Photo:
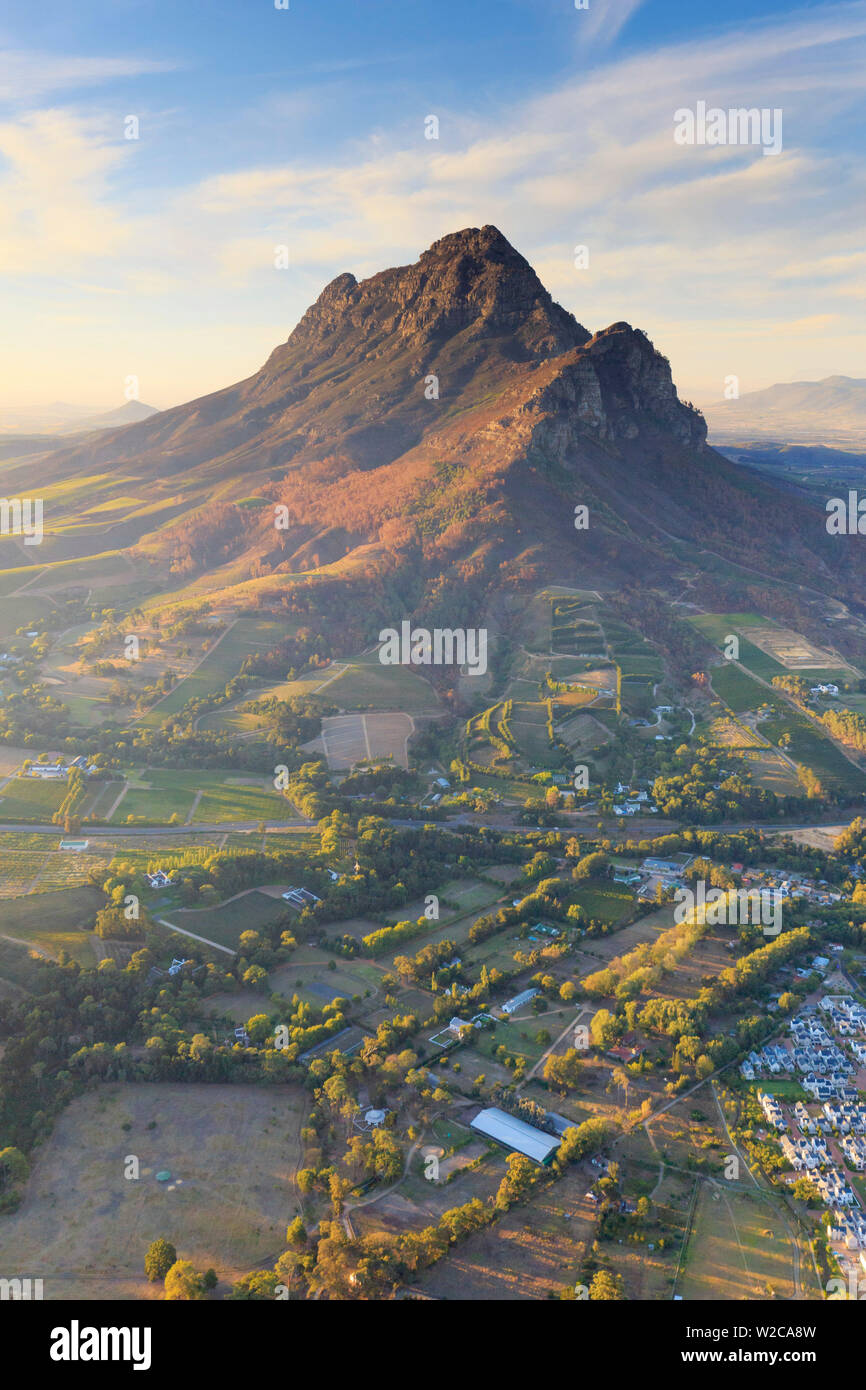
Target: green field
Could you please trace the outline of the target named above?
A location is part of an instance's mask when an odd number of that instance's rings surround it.
[[[758,1089],[768,1094],[782,1098],[792,1103],[798,1101],[809,1102],[812,1098],[796,1080],[776,1080],[769,1078],[755,1083],[747,1088],[756,1096]]]
[[[502,1044],[510,1054],[525,1057],[529,1066],[540,1059],[549,1044],[536,1041],[537,1034],[543,1030],[553,1035],[551,1026],[546,1022],[544,1013],[519,1022],[497,1022],[495,1029],[486,1029],[476,1032],[472,1041],[472,1048],[485,1057],[494,1057],[496,1049]]]
[[[27,954],[28,947],[55,959],[63,951],[83,964],[94,966],[95,958],[87,930],[92,927],[96,912],[105,903],[104,895],[94,887],[80,885],[55,892],[35,894],[13,899],[4,899],[0,905],[0,975],[25,988],[31,987],[35,967]]]
[[[291,625],[264,619],[241,617],[222,635],[215,633],[213,648],[204,658],[197,670],[179,682],[172,691],[138,722],[153,726],[161,724],[166,716],[176,713],[191,699],[220,692],[231,679],[239,673],[242,662],[248,656],[266,652],[274,647],[292,631]]]
[[[291,908],[280,899],[254,890],[222,906],[183,912],[175,908],[155,912],[156,916],[175,926],[236,950],[241,932],[280,924],[289,930],[295,917]]]
[[[623,920],[634,909],[634,900],[631,894],[616,888],[607,880],[589,880],[586,884],[582,884],[576,889],[575,896],[582,909],[589,917],[614,924]]]
[[[771,692],[734,664],[730,663],[712,667],[709,673],[713,689],[720,698],[736,713],[752,710],[772,699]]]
[[[787,710],[761,723],[761,731],[776,746],[784,735],[789,735],[790,741],[786,751],[795,761],[812,770],[827,790],[861,794],[866,787],[866,774],[853,766],[833,742],[818,731],[807,718],[792,710]]]
[[[734,634],[739,640],[739,661],[756,675],[768,682],[774,677],[787,673],[787,668],[752,643],[745,634],[750,627],[757,628],[776,627],[773,623],[757,614],[751,613],[730,613],[726,614],[707,614],[690,617],[688,621],[721,650],[725,647],[725,638]]]
[[[51,819],[67,795],[66,780],[44,781],[34,777],[15,777],[0,790],[0,817],[5,822],[28,821],[43,822]]]
[[[266,779],[249,777],[258,785],[241,785],[238,773],[196,769],[180,771],[171,769],[145,769],[132,772],[129,789],[114,812],[111,823],[119,826],[129,822],[129,817],[154,823],[170,823],[174,814],[182,825],[194,807],[197,792],[203,793],[192,815],[193,823],[203,824],[236,821],[270,821],[294,818],[286,799],[269,787]]]

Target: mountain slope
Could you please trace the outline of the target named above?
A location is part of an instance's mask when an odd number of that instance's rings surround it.
[[[99,487],[149,499],[124,544],[138,540],[138,554],[206,589],[262,599],[302,576],[397,584],[412,602],[447,586],[484,588],[548,579],[570,582],[664,581],[686,562],[714,567],[718,555],[759,572],[843,589],[852,582],[851,550],[844,539],[827,537],[821,512],[798,494],[724,459],[707,446],[703,416],[678,398],[667,361],[641,331],[621,322],[592,335],[552,299],[526,261],[493,226],[453,233],[437,242],[413,265],[384,271],[358,283],[350,273],[336,277],[259,371],[241,383],[125,428],[91,437],[39,461],[48,480],[99,477]],[[589,507],[589,529],[574,529],[577,506]],[[283,507],[283,530],[274,527],[274,505]]]

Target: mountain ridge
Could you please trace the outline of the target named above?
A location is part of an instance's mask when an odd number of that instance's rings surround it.
[[[655,581],[667,583],[692,548],[792,578],[802,565],[832,583],[849,565],[849,552],[826,535],[820,513],[804,499],[722,457],[707,445],[704,416],[678,396],[668,362],[642,331],[621,320],[591,335],[543,286],[531,266],[495,227],[485,225],[441,237],[411,265],[387,269],[359,282],[349,271],[334,277],[258,372],[231,387],[45,456],[39,465],[57,480],[97,473],[137,480],[153,498],[151,521],[162,504],[161,525],[127,532],[137,555],[254,598],[308,579],[369,580],[399,573],[409,596],[447,583],[494,587],[570,573],[631,582],[651,570]],[[575,532],[575,507],[590,507],[589,530]],[[273,507],[282,508],[285,527],[274,527]]]
[[[835,374],[818,380],[778,383],[758,391],[741,394],[738,399],[713,403],[703,408],[713,437],[763,438],[770,437],[779,440],[807,439],[819,443],[825,440],[866,442],[866,379]]]

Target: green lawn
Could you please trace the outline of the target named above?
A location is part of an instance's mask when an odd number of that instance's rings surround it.
[[[800,1101],[807,1102],[813,1099],[796,1080],[775,1080],[770,1078],[750,1085],[749,1089],[756,1094],[758,1090],[784,1099],[793,1102]]]
[[[555,1036],[554,1025],[546,1023],[544,1014],[528,1018],[522,1022],[497,1022],[495,1029],[485,1029],[476,1031],[472,1044],[473,1048],[484,1056],[494,1058],[497,1047],[504,1046],[510,1054],[525,1057],[530,1065],[538,1061],[549,1044],[536,1042],[536,1035],[543,1030]]]
[[[590,880],[585,884],[580,884],[576,890],[577,900],[583,910],[589,917],[615,924],[628,915],[634,909],[634,900],[632,895],[610,884],[608,880]]]

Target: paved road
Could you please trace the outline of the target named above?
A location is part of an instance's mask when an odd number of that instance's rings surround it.
[[[74,835],[65,835],[61,827],[52,823],[5,823],[0,820],[0,832],[18,832],[53,835],[69,839],[128,836],[149,838],[155,835],[225,834],[231,832],[245,833],[258,831],[262,821],[221,822],[212,824],[133,826],[84,826]],[[688,822],[665,822],[652,828],[659,834],[676,832],[669,827],[727,832],[755,829],[766,831],[801,831],[848,824],[848,814],[837,810],[834,815],[805,823],[777,822],[749,822],[694,825]],[[302,817],[278,822],[266,822],[266,832],[274,833],[289,829],[308,829],[315,823]],[[488,823],[475,816],[461,815],[448,821],[432,822],[446,829],[467,826],[482,828]],[[384,818],[397,828],[421,829],[427,822],[422,819]],[[541,829],[576,834],[586,827],[572,824],[546,826]],[[536,831],[538,827],[510,825],[504,826],[493,824],[492,828],[507,831]],[[851,807],[851,820],[856,811]],[[628,828],[634,832],[635,827],[630,824]],[[605,830],[620,829],[612,826]]]

